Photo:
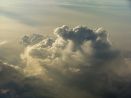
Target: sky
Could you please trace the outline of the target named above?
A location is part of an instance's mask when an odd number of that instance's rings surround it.
[[[57,26],[66,25],[75,26],[80,24],[81,25],[87,25],[92,28],[102,27],[106,29],[107,31],[111,33],[111,39],[112,39],[115,46],[119,48],[129,50],[130,46],[130,28],[131,18],[130,20],[131,13],[130,4],[130,0],[101,0],[99,2],[96,0],[44,0],[31,0],[29,1],[25,0],[19,1],[21,0],[11,0],[13,1],[6,0],[2,0],[0,6],[1,27],[0,25],[1,34],[0,32],[1,38],[6,39],[6,38],[11,39],[16,39],[16,37],[17,36],[19,36],[20,36],[24,33],[34,33],[38,32],[46,34],[50,34]],[[123,41],[120,40],[124,37],[129,37]],[[10,36],[6,36],[7,33]],[[16,35],[15,37],[14,35],[13,37],[14,33]]]
[[[131,63],[131,44],[131,0],[64,0],[1,0],[0,3],[0,79],[0,98],[131,98],[130,89],[130,85],[131,81],[130,77]]]

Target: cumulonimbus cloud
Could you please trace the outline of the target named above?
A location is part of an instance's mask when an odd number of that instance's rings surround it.
[[[80,71],[82,66],[93,66],[92,61],[92,60],[96,61],[100,61],[104,62],[104,60],[112,59],[117,55],[116,51],[112,50],[111,44],[110,43],[108,39],[108,34],[106,31],[98,29],[99,30],[92,30],[86,27],[82,26],[78,26],[72,29],[71,29],[67,26],[64,25],[64,26],[56,28],[54,32],[55,38],[44,38],[35,34],[35,36],[29,36],[31,37],[25,36],[22,39],[22,40],[25,45],[25,43],[27,44],[27,48],[26,48],[24,53],[21,56],[23,60],[27,63],[27,66],[30,66],[29,68],[31,68],[31,66],[36,66],[36,64],[41,66],[42,68],[46,70],[46,68],[54,68],[60,71],[64,71],[63,72],[71,70],[74,71]],[[40,39],[43,38],[43,40]]]
[[[22,66],[16,67],[15,66],[3,63],[0,63],[1,69],[0,73],[2,73],[2,79],[6,78],[6,82],[0,82],[0,97],[4,95],[5,96],[10,96],[10,94],[13,94],[13,98],[72,98],[126,98],[130,98],[130,87],[131,79],[129,78],[130,72],[130,66],[125,63],[124,59],[119,51],[114,49],[111,43],[108,38],[109,34],[104,30],[100,29],[96,30],[93,30],[85,26],[78,26],[74,28],[70,28],[66,25],[59,27],[54,30],[54,37],[45,37],[39,34],[27,35],[22,38],[21,42],[24,46],[25,50],[21,55],[22,62]],[[6,73],[10,74],[11,78],[5,75]],[[5,68],[6,64],[8,66]],[[5,69],[4,72],[2,69]]]

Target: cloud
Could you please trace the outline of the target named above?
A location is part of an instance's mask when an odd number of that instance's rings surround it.
[[[43,40],[44,36],[43,35],[34,33],[35,34],[30,35],[26,35],[22,37],[21,42],[20,40],[21,44],[22,44],[26,46],[31,45],[33,45]]]
[[[131,7],[131,0],[127,0],[128,4],[129,2],[129,7]]]
[[[27,39],[23,41],[23,42],[27,43],[25,49],[24,53],[21,54],[21,57],[25,66],[23,68],[24,75],[27,77],[39,77],[40,81],[44,81],[44,85],[48,85],[49,91],[49,92],[54,93],[54,91],[56,96],[52,96],[51,98],[88,98],[86,97],[93,98],[109,98],[109,96],[116,98],[118,98],[116,97],[122,98],[120,92],[121,92],[125,95],[123,96],[129,97],[130,95],[129,93],[125,93],[125,91],[129,91],[129,88],[124,86],[125,85],[129,85],[130,81],[130,79],[125,80],[127,79],[126,78],[130,73],[128,69],[130,67],[125,63],[124,59],[119,51],[114,49],[111,42],[108,40],[109,33],[108,33],[100,28],[97,30],[93,30],[85,26],[78,26],[74,28],[69,28],[69,27],[64,25],[64,26],[59,27],[54,30],[54,37],[42,37],[42,39],[37,41],[38,40],[31,41],[28,39],[32,39],[32,35],[26,37]],[[119,89],[118,85],[120,85],[122,88]],[[24,36],[22,39],[23,40]]]
[[[32,19],[26,16],[26,17],[23,15],[17,12],[17,13],[14,11],[10,10],[6,10],[1,7],[0,10],[1,15],[6,17],[9,18],[10,18],[24,24],[31,26],[35,26],[41,24],[39,23],[38,22],[38,21]]]
[[[48,91],[48,86],[41,82],[44,82],[39,79],[34,77],[31,77],[27,78],[23,76],[22,72],[15,67],[11,67],[14,65],[10,65],[6,63],[3,63],[1,60],[0,63],[0,78],[1,76],[0,85],[0,97],[3,98],[55,98],[50,96],[54,95],[52,93]],[[35,82],[32,82],[33,81]]]
[[[4,41],[0,41],[0,46],[5,44],[9,42],[5,40]]]
[[[110,34],[100,28],[96,30],[93,30],[85,26],[78,26],[74,28],[70,28],[66,25],[59,27],[54,30],[54,37],[46,37],[40,34],[36,34],[28,35],[23,36],[21,40],[22,45],[24,45],[24,51],[21,55],[21,66],[4,63],[0,60],[0,75],[1,79],[0,84],[0,97],[9,98],[131,98],[130,92],[131,91],[130,86],[131,81],[130,76],[130,64],[129,60],[125,59],[118,50],[115,50],[112,45],[112,44],[108,38],[109,35]]]
[[[2,53],[4,52],[1,52],[2,48],[2,46],[3,46],[9,42],[5,40],[0,40],[0,59],[3,59]],[[4,58],[5,58],[5,57],[4,56]]]
[[[103,62],[104,60],[111,59],[117,55],[115,51],[111,49],[111,45],[108,39],[108,34],[106,31],[100,30],[101,29],[95,31],[83,26],[79,26],[72,29],[71,29],[67,26],[63,26],[55,29],[54,34],[55,36],[56,34],[56,38],[44,38],[36,34],[34,36],[34,34],[30,36],[24,36],[22,39],[23,43],[28,44],[33,44],[25,49],[25,53],[21,55],[25,62],[28,63],[27,65],[36,66],[36,63],[38,66],[41,62],[43,66],[42,67],[44,68],[52,66],[52,67],[64,70],[81,70],[78,68],[84,65],[85,66],[89,66],[92,60],[96,59],[94,62],[97,60],[101,60]],[[33,62],[34,64],[29,64],[32,63]],[[53,66],[56,65],[58,66]]]

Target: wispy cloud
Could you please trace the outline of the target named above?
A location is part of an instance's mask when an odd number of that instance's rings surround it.
[[[5,44],[9,42],[5,40],[3,41],[0,40],[0,46]]]
[[[33,26],[40,25],[40,23],[30,18],[29,18],[25,15],[21,14],[18,12],[11,11],[0,8],[0,15],[7,17],[22,23],[28,25]]]

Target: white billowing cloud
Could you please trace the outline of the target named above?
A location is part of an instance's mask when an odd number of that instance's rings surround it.
[[[54,32],[55,38],[46,38],[39,36],[36,37],[37,34],[35,34],[35,37],[31,35],[32,36],[24,36],[22,39],[24,44],[25,43],[28,45],[24,52],[21,56],[25,63],[26,63],[25,70],[26,74],[31,75],[36,75],[42,73],[43,73],[43,69],[46,73],[43,74],[48,74],[49,72],[47,71],[52,70],[53,70],[63,73],[61,74],[65,74],[81,72],[81,67],[83,66],[87,67],[93,65],[90,63],[92,63],[91,59],[96,58],[97,60],[97,54],[102,53],[103,54],[100,58],[101,60],[104,52],[105,53],[106,53],[107,58],[109,58],[109,59],[113,56],[110,48],[110,43],[108,40],[108,33],[104,31],[99,29],[97,30],[92,30],[84,26],[78,26],[72,29],[71,29],[67,26],[64,25],[64,26],[56,28]],[[40,41],[39,39],[40,37]]]

